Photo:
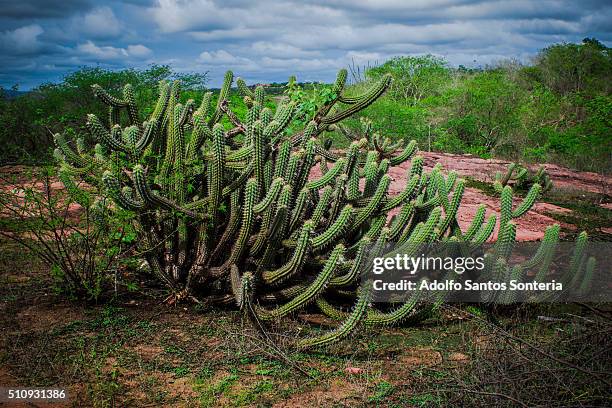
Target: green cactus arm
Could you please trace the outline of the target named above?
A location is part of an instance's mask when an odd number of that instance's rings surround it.
[[[365,184],[363,193],[362,197],[366,198],[371,196],[375,192],[377,184],[378,168],[377,158],[378,154],[374,151],[370,151],[366,157],[366,161],[363,167],[363,175],[365,179]]]
[[[521,167],[518,171],[515,177],[516,180],[522,180],[526,177],[527,173],[527,169]]]
[[[87,154],[87,148],[85,142],[85,141],[82,137],[78,137],[76,140],[76,143],[77,153],[82,156]]]
[[[61,151],[67,160],[72,164],[78,167],[84,167],[89,164],[86,159],[85,159],[71,148],[66,141],[63,135],[56,133],[53,137],[56,145]]]
[[[251,89],[247,86],[245,82],[242,78],[238,77],[236,81],[237,87],[242,96],[247,96],[252,99],[255,99],[255,95]]]
[[[294,115],[297,106],[295,102],[292,101],[279,107],[276,111],[272,121],[277,123],[277,128],[276,126],[275,132],[279,137],[291,121]],[[275,143],[278,140],[271,140]]]
[[[236,190],[231,193],[230,202],[230,217],[223,232],[209,258],[212,261],[216,260],[219,254],[225,247],[229,241],[237,232],[240,226],[241,216],[240,196],[241,190]]]
[[[94,114],[87,115],[87,120],[86,124],[91,133],[97,141],[107,146],[112,150],[121,151],[127,153],[129,152],[129,149],[122,143],[110,134]]]
[[[291,152],[291,142],[287,140],[283,142],[278,150],[276,157],[274,171],[273,175],[275,178],[284,176],[289,160]]]
[[[273,175],[273,161],[271,160],[266,160],[264,166],[264,172],[265,190],[267,191],[271,186],[271,184],[274,178]]]
[[[235,264],[230,266],[230,281],[232,290],[237,306],[242,309],[248,306],[253,296],[254,280],[252,273],[246,272],[241,276],[238,268]]]
[[[306,209],[309,196],[310,193],[308,189],[304,188],[299,192],[295,201],[295,204],[292,210],[290,219],[289,228],[290,232],[294,231],[297,225],[302,218]]]
[[[336,80],[332,88],[333,93],[337,94],[335,95],[340,95],[344,89],[346,82],[348,74],[347,70],[345,69],[341,69],[338,73],[336,79]]]
[[[292,154],[291,155],[287,167],[285,174],[284,173],[283,178],[291,183],[292,185],[296,183],[298,175],[297,175],[300,162],[304,154],[303,150],[299,150]]]
[[[314,229],[312,221],[306,221],[302,227],[298,238],[296,247],[290,260],[278,269],[265,271],[262,274],[262,278],[266,283],[271,284],[280,282],[292,276],[301,270],[305,262],[307,253],[310,247],[311,234]]]
[[[146,181],[144,168],[140,165],[135,165],[133,171],[133,179],[136,190],[141,198],[146,202],[150,204],[164,208],[171,211],[176,211],[194,219],[201,219],[208,218],[208,215],[204,214],[199,214],[185,208],[170,200],[156,194],[151,191]]]
[[[307,287],[304,285],[295,285],[287,288],[283,288],[271,293],[263,294],[259,299],[265,302],[275,302],[286,301],[294,297],[303,291]]]
[[[359,173],[359,169],[357,165],[354,165],[350,170],[348,178],[347,187],[346,198],[351,201],[357,200],[361,196],[361,192],[359,186],[359,179],[360,181]]]
[[[353,332],[365,315],[372,297],[372,290],[367,288],[362,290],[350,315],[342,323],[339,327],[322,335],[306,338],[298,341],[297,346],[300,349],[305,349],[315,347],[323,347],[338,341],[346,337],[352,332]]]
[[[183,128],[180,123],[183,110],[183,106],[180,104],[175,104],[172,113],[172,118],[169,124],[169,131],[171,134],[171,138],[173,145],[173,155],[174,160],[172,166],[174,173],[175,182],[174,183],[174,197],[177,201],[180,204],[184,203],[186,196],[186,174],[185,153],[186,149]]]
[[[337,268],[340,259],[345,249],[343,245],[338,244],[331,253],[324,267],[311,284],[302,292],[297,296],[288,302],[271,310],[266,310],[262,308],[257,308],[257,315],[262,320],[270,320],[277,319],[292,313],[306,306],[316,300],[325,288]]]
[[[391,74],[386,74],[379,83],[373,86],[361,95],[349,97],[344,95],[340,96],[340,102],[345,103],[349,105],[353,105],[362,102],[372,96],[379,92],[379,94],[377,97],[384,93],[391,83]],[[378,89],[382,86],[382,90]]]
[[[249,163],[242,173],[236,178],[227,186],[223,190],[222,195],[224,198],[228,196],[235,190],[239,188],[244,185],[245,181],[252,175],[254,168],[253,163]]]
[[[122,139],[132,155],[135,156],[137,155],[136,146],[140,137],[140,132],[138,126],[133,125],[123,129],[122,135]]]
[[[578,282],[580,275],[580,269],[585,257],[586,249],[588,242],[588,235],[585,230],[578,235],[574,249],[567,272],[568,277],[572,280],[567,282],[569,282],[569,287],[574,288],[578,287]]]
[[[369,228],[363,237],[371,240],[372,241],[376,240],[380,235],[382,231],[386,224],[386,215],[382,214],[379,216],[374,218],[371,222]],[[349,250],[353,251],[356,244]]]
[[[417,197],[415,204],[415,209],[421,212],[428,212],[435,207],[441,205],[441,196],[437,195],[431,198],[424,202],[424,195],[422,194]]]
[[[109,171],[105,171],[102,176],[103,183],[108,191],[110,196],[116,204],[122,208],[129,210],[139,210],[144,208],[144,203],[141,201],[133,199],[125,195],[121,189],[120,183],[118,179]]]
[[[194,111],[195,103],[194,99],[189,99],[184,105],[178,122],[179,126],[183,127],[191,125],[190,124],[190,119]]]
[[[121,109],[113,106],[109,106],[109,123],[110,127],[111,127],[115,125],[120,125],[121,113]]]
[[[390,160],[390,166],[396,166],[411,158],[417,151],[417,144],[415,140],[411,140],[401,153],[397,156],[392,157]]]
[[[409,222],[412,217],[414,213],[415,209],[413,203],[407,202],[402,208],[394,221],[391,225],[390,232],[390,240],[394,241],[397,240],[400,235],[405,228],[409,226]]]
[[[211,199],[211,216],[214,221],[217,216],[218,209],[221,203],[222,199],[223,178],[224,174],[225,158],[224,129],[222,124],[215,124],[213,131],[213,144],[212,148],[213,154],[213,160],[210,162],[211,166],[211,170],[209,174],[208,186],[209,190],[209,195]]]
[[[160,81],[158,88],[159,95],[154,109],[149,119],[149,122],[155,122],[158,124],[160,124],[165,110],[168,104],[169,99],[170,95],[170,87],[166,81]]]
[[[210,112],[210,110],[212,99],[213,93],[211,92],[205,92],[201,101],[200,105],[196,111],[200,113],[204,118],[208,116]]]
[[[254,93],[254,103],[258,104],[263,107],[264,106],[265,92],[263,87],[261,86],[257,86]]]
[[[340,156],[327,150],[321,146],[317,145],[316,147],[315,145],[315,153],[320,156],[326,159],[327,160],[334,162],[338,160],[339,160]]]
[[[328,214],[327,219],[326,225],[330,225],[336,217],[340,211],[344,203],[345,187],[347,183],[348,176],[344,173],[338,176],[332,197],[331,207]]]
[[[279,177],[272,182],[271,186],[266,195],[259,203],[255,205],[253,209],[256,214],[262,213],[268,209],[276,200],[281,190],[284,185],[284,180]]]
[[[512,219],[512,211],[513,195],[512,188],[506,185],[502,190],[500,202],[501,202],[500,211],[500,228]]]
[[[391,181],[391,177],[389,175],[385,174],[381,179],[377,188],[368,205],[360,210],[359,211],[350,229],[352,232],[358,228],[374,214],[374,212],[378,210],[386,195]]]
[[[126,84],[123,89],[123,98],[126,103],[129,118],[132,125],[139,123],[140,121],[133,88],[131,84]]]
[[[215,111],[212,115],[208,125],[211,127],[220,120],[223,113],[221,107],[224,102],[227,98],[233,82],[233,72],[228,70],[225,74],[223,83],[221,88],[219,94]]]
[[[282,192],[285,184],[281,177],[276,179],[281,181],[281,182],[277,192],[275,194],[276,186],[272,185],[269,191],[268,195],[272,194],[275,196],[271,198],[269,205],[263,210],[263,217],[261,223],[260,230],[256,238],[254,243],[251,247],[249,254],[251,256],[258,256],[266,247],[272,238],[272,236],[277,234],[278,232],[274,230],[274,224],[277,220],[276,213],[279,201],[277,199]],[[268,199],[266,198],[259,203],[256,207]]]
[[[463,195],[465,187],[465,183],[464,180],[460,180],[457,184],[451,201],[445,210],[445,216],[439,227],[438,237],[441,238],[456,219],[456,217]]]
[[[312,167],[313,167],[315,158],[315,145],[316,147],[315,139],[309,139],[306,145],[302,162],[300,166],[297,178],[295,179],[294,186],[295,190],[298,191],[302,189],[305,185],[307,181]]]
[[[374,85],[357,101],[346,109],[330,116],[326,116],[320,119],[320,123],[327,125],[336,123],[354,114],[355,113],[364,109],[372,103],[386,91],[391,82],[391,75],[387,74],[382,78],[380,82]]]
[[[265,194],[265,186],[264,169],[266,154],[265,150],[266,146],[263,133],[263,125],[261,121],[258,120],[253,123],[252,129],[253,157],[255,175],[258,185],[258,191],[260,195]]]
[[[445,192],[450,192],[454,187],[457,180],[458,174],[454,171],[450,171],[447,176],[446,181],[444,188]]]
[[[253,154],[253,149],[252,145],[248,145],[250,146],[245,146],[227,153],[226,160],[229,162],[246,160],[247,159]]]
[[[418,189],[420,182],[420,176],[415,174],[409,181],[406,186],[404,190],[399,194],[392,198],[386,201],[382,207],[380,211],[387,212],[396,207],[410,200],[414,196]]]
[[[476,234],[482,227],[485,218],[486,212],[486,206],[482,203],[478,208],[475,214],[473,219],[465,234],[463,234],[463,238],[466,242],[471,241]]]
[[[311,218],[315,228],[319,225],[325,213],[328,209],[333,193],[333,189],[331,187],[327,187],[322,190],[319,200],[314,210]]]
[[[495,215],[491,215],[488,220],[484,227],[479,230],[475,237],[472,241],[472,248],[474,248],[485,243],[489,238],[493,232],[497,221],[497,217]]]
[[[322,188],[329,184],[344,170],[346,163],[346,159],[341,159],[337,161],[331,169],[321,177],[315,180],[310,181],[306,184],[306,188],[313,190],[317,190]]]
[[[339,237],[345,233],[350,226],[350,223],[353,216],[353,209],[352,205],[348,204],[343,208],[333,224],[328,227],[324,232],[312,238],[312,245],[313,249],[319,251],[327,247]]]
[[[413,175],[417,175],[421,176],[423,168],[424,162],[424,160],[422,156],[416,156],[412,158],[411,163],[410,172],[408,176],[408,179],[412,179]]]
[[[357,280],[365,265],[367,259],[366,252],[372,241],[369,237],[364,236],[357,244],[357,251],[349,270],[346,274],[332,278],[329,285],[338,287],[350,285]]]
[[[99,98],[103,102],[107,105],[118,108],[126,107],[128,103],[126,101],[111,95],[107,92],[98,84],[91,85],[95,97]]]
[[[517,165],[516,163],[511,163],[508,167],[506,173],[502,176],[500,172],[500,178],[497,180],[505,187],[510,180],[515,169]]]
[[[232,264],[239,264],[241,259],[247,248],[248,241],[253,228],[255,219],[253,209],[257,200],[257,181],[253,178],[249,178],[245,187],[243,210],[240,229],[238,235],[227,260],[220,268],[220,273],[224,273]]]
[[[266,107],[261,110],[259,120],[261,120],[264,127],[264,129],[272,123],[272,111],[270,108]],[[273,132],[266,133],[267,138],[268,137],[269,139]],[[279,124],[275,124],[270,130],[271,131],[276,128]]]
[[[560,227],[559,224],[555,224],[546,228],[544,236],[536,252],[531,259],[522,263],[521,265],[523,269],[527,270],[541,264],[548,256],[550,251],[554,252],[556,248],[559,238]],[[542,281],[543,276],[536,276],[535,281]]]
[[[388,312],[381,312],[373,308],[369,309],[363,324],[369,326],[388,326],[400,324],[416,314],[416,308],[420,297],[421,293],[418,289],[410,298],[399,307]]]
[[[245,128],[246,128],[245,142],[248,144],[252,143],[252,130],[255,123],[259,118],[262,107],[261,105],[254,103],[247,113],[246,118]]]
[[[512,213],[512,218],[517,218],[523,215],[532,208],[536,201],[541,191],[541,186],[535,182],[532,186],[522,202]]]
[[[153,121],[146,121],[143,125],[144,129],[143,130],[142,135],[136,143],[135,145],[135,149],[139,155],[153,140],[157,129],[157,122]]]
[[[512,222],[507,222],[502,228],[498,236],[498,240],[495,247],[496,253],[496,258],[502,258],[507,260],[510,256],[512,252],[515,243],[516,235],[516,225]]]
[[[302,142],[302,147],[306,147],[307,143],[312,140],[316,140],[318,126],[316,122],[314,121],[309,121],[303,131]]]
[[[430,213],[426,221],[422,223],[417,224],[413,230],[405,229],[397,241],[399,245],[394,253],[404,253],[410,255],[419,250],[424,244],[432,241],[435,237],[434,233],[440,219],[442,211],[441,207],[435,207]]]

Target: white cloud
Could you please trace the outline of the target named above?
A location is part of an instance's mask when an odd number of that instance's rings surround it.
[[[220,28],[232,22],[231,14],[220,10],[212,0],[184,0],[180,1],[168,0],[158,0],[157,5],[149,10],[154,20],[163,32],[176,32],[205,27],[208,29]]]
[[[32,24],[18,28],[14,30],[5,32],[0,35],[0,43],[2,44],[2,48],[18,54],[27,54],[37,52],[42,46],[42,45],[38,38],[44,31],[40,25],[36,24]]]
[[[126,48],[115,47],[111,46],[99,46],[89,40],[87,42],[80,44],[75,49],[84,55],[103,60],[118,60],[116,59],[139,58],[146,57],[152,54],[151,50],[145,46],[140,44],[134,45],[130,45]]]
[[[252,61],[246,58],[241,57],[237,57],[228,52],[224,50],[219,50],[208,52],[209,51],[202,52],[199,56],[197,61],[204,64],[217,65],[229,65],[233,66],[237,65],[252,64]]]
[[[138,45],[129,45],[127,48],[127,52],[129,56],[142,58],[151,56],[152,54],[152,50],[145,46],[140,44],[136,44]]]
[[[74,23],[78,31],[95,38],[113,38],[118,36],[122,31],[122,26],[111,8],[105,6],[96,8],[83,16],[76,19]]]

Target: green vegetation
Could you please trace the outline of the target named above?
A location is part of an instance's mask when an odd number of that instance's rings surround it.
[[[88,113],[102,114],[102,108],[91,91],[91,86],[97,84],[111,91],[120,90],[127,82],[133,86],[137,102],[149,106],[151,101],[156,98],[155,87],[161,79],[176,79],[180,81],[184,89],[185,96],[192,95],[201,97],[201,92],[207,80],[207,74],[176,74],[167,66],[153,65],[145,70],[129,69],[118,71],[111,71],[100,68],[85,68],[67,75],[61,83],[52,83],[44,84],[30,92],[14,98],[8,98],[0,89],[0,164],[13,163],[26,163],[37,164],[50,161],[53,148],[53,133],[61,131],[76,137],[87,137],[88,133],[83,120]]]
[[[444,60],[432,56],[395,58],[367,71],[366,78],[374,80],[389,72],[394,79],[390,92],[361,114],[373,122],[374,129],[386,137],[416,139],[420,145],[434,150],[458,153],[472,153],[486,158],[494,156],[530,162],[556,162],[580,169],[604,172],[611,172],[612,97],[610,91],[612,75],[612,54],[610,49],[594,39],[585,39],[582,44],[557,44],[542,50],[531,64],[524,66],[511,61],[482,69],[450,68]]]

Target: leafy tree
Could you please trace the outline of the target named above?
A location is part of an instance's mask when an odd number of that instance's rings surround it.
[[[393,98],[414,105],[420,100],[428,96],[439,94],[444,87],[449,81],[451,77],[451,73],[446,61],[441,58],[431,55],[426,55],[417,57],[395,57],[381,65],[370,69],[366,72],[366,76],[370,79],[376,80],[386,73],[390,73],[394,80],[389,91],[389,95]]]
[[[612,56],[611,49],[594,38],[585,38],[581,44],[563,43],[550,46],[543,49],[535,59],[535,69],[531,70],[531,75],[554,91],[563,94],[578,92],[599,93],[609,94],[611,90],[610,78],[612,74]]]

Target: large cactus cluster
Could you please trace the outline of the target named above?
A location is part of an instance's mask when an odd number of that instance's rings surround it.
[[[346,336],[362,321],[369,325],[385,325],[422,318],[438,303],[431,301],[427,307],[414,297],[392,309],[378,310],[371,304],[371,288],[359,285],[360,273],[372,256],[383,252],[389,242],[407,254],[425,243],[450,240],[466,242],[475,247],[489,239],[497,222],[495,215],[485,220],[485,208],[480,208],[467,231],[460,230],[456,217],[465,185],[454,172],[445,175],[439,165],[426,173],[414,142],[401,146],[393,145],[367,130],[364,137],[355,137],[345,152],[330,151],[328,144],[320,142],[322,133],[335,130],[338,123],[373,103],[390,86],[388,75],[361,95],[352,95],[345,90],[346,70],[341,70],[333,86],[334,98],[322,105],[301,131],[289,130],[297,104],[288,100],[271,109],[262,87],[252,88],[238,77],[236,85],[248,109],[245,117],[238,117],[228,101],[234,74],[228,71],[218,97],[205,93],[198,107],[193,100],[181,101],[179,83],[160,83],[158,103],[143,122],[131,87],[126,85],[120,98],[94,86],[95,95],[109,107],[108,119],[89,115],[86,123],[97,144],[89,150],[81,140],[74,149],[60,134],[55,137],[62,178],[68,189],[76,189],[74,178],[81,178],[101,195],[112,197],[114,205],[133,212],[141,251],[153,275],[171,289],[173,302],[188,297],[201,301],[235,303],[259,326],[315,305],[328,315],[343,320],[336,329],[318,336],[298,340],[298,347],[322,346]],[[497,258],[505,257],[515,229],[511,219],[522,215],[532,206],[540,189],[536,184],[521,204],[512,209],[512,189],[506,186],[502,196],[502,245]],[[411,159],[404,190],[393,197],[388,193],[391,181],[389,169]],[[349,313],[336,308],[338,298],[354,305]],[[319,167],[321,176],[312,178],[314,166]],[[494,260],[492,265],[503,266],[502,261]]]

